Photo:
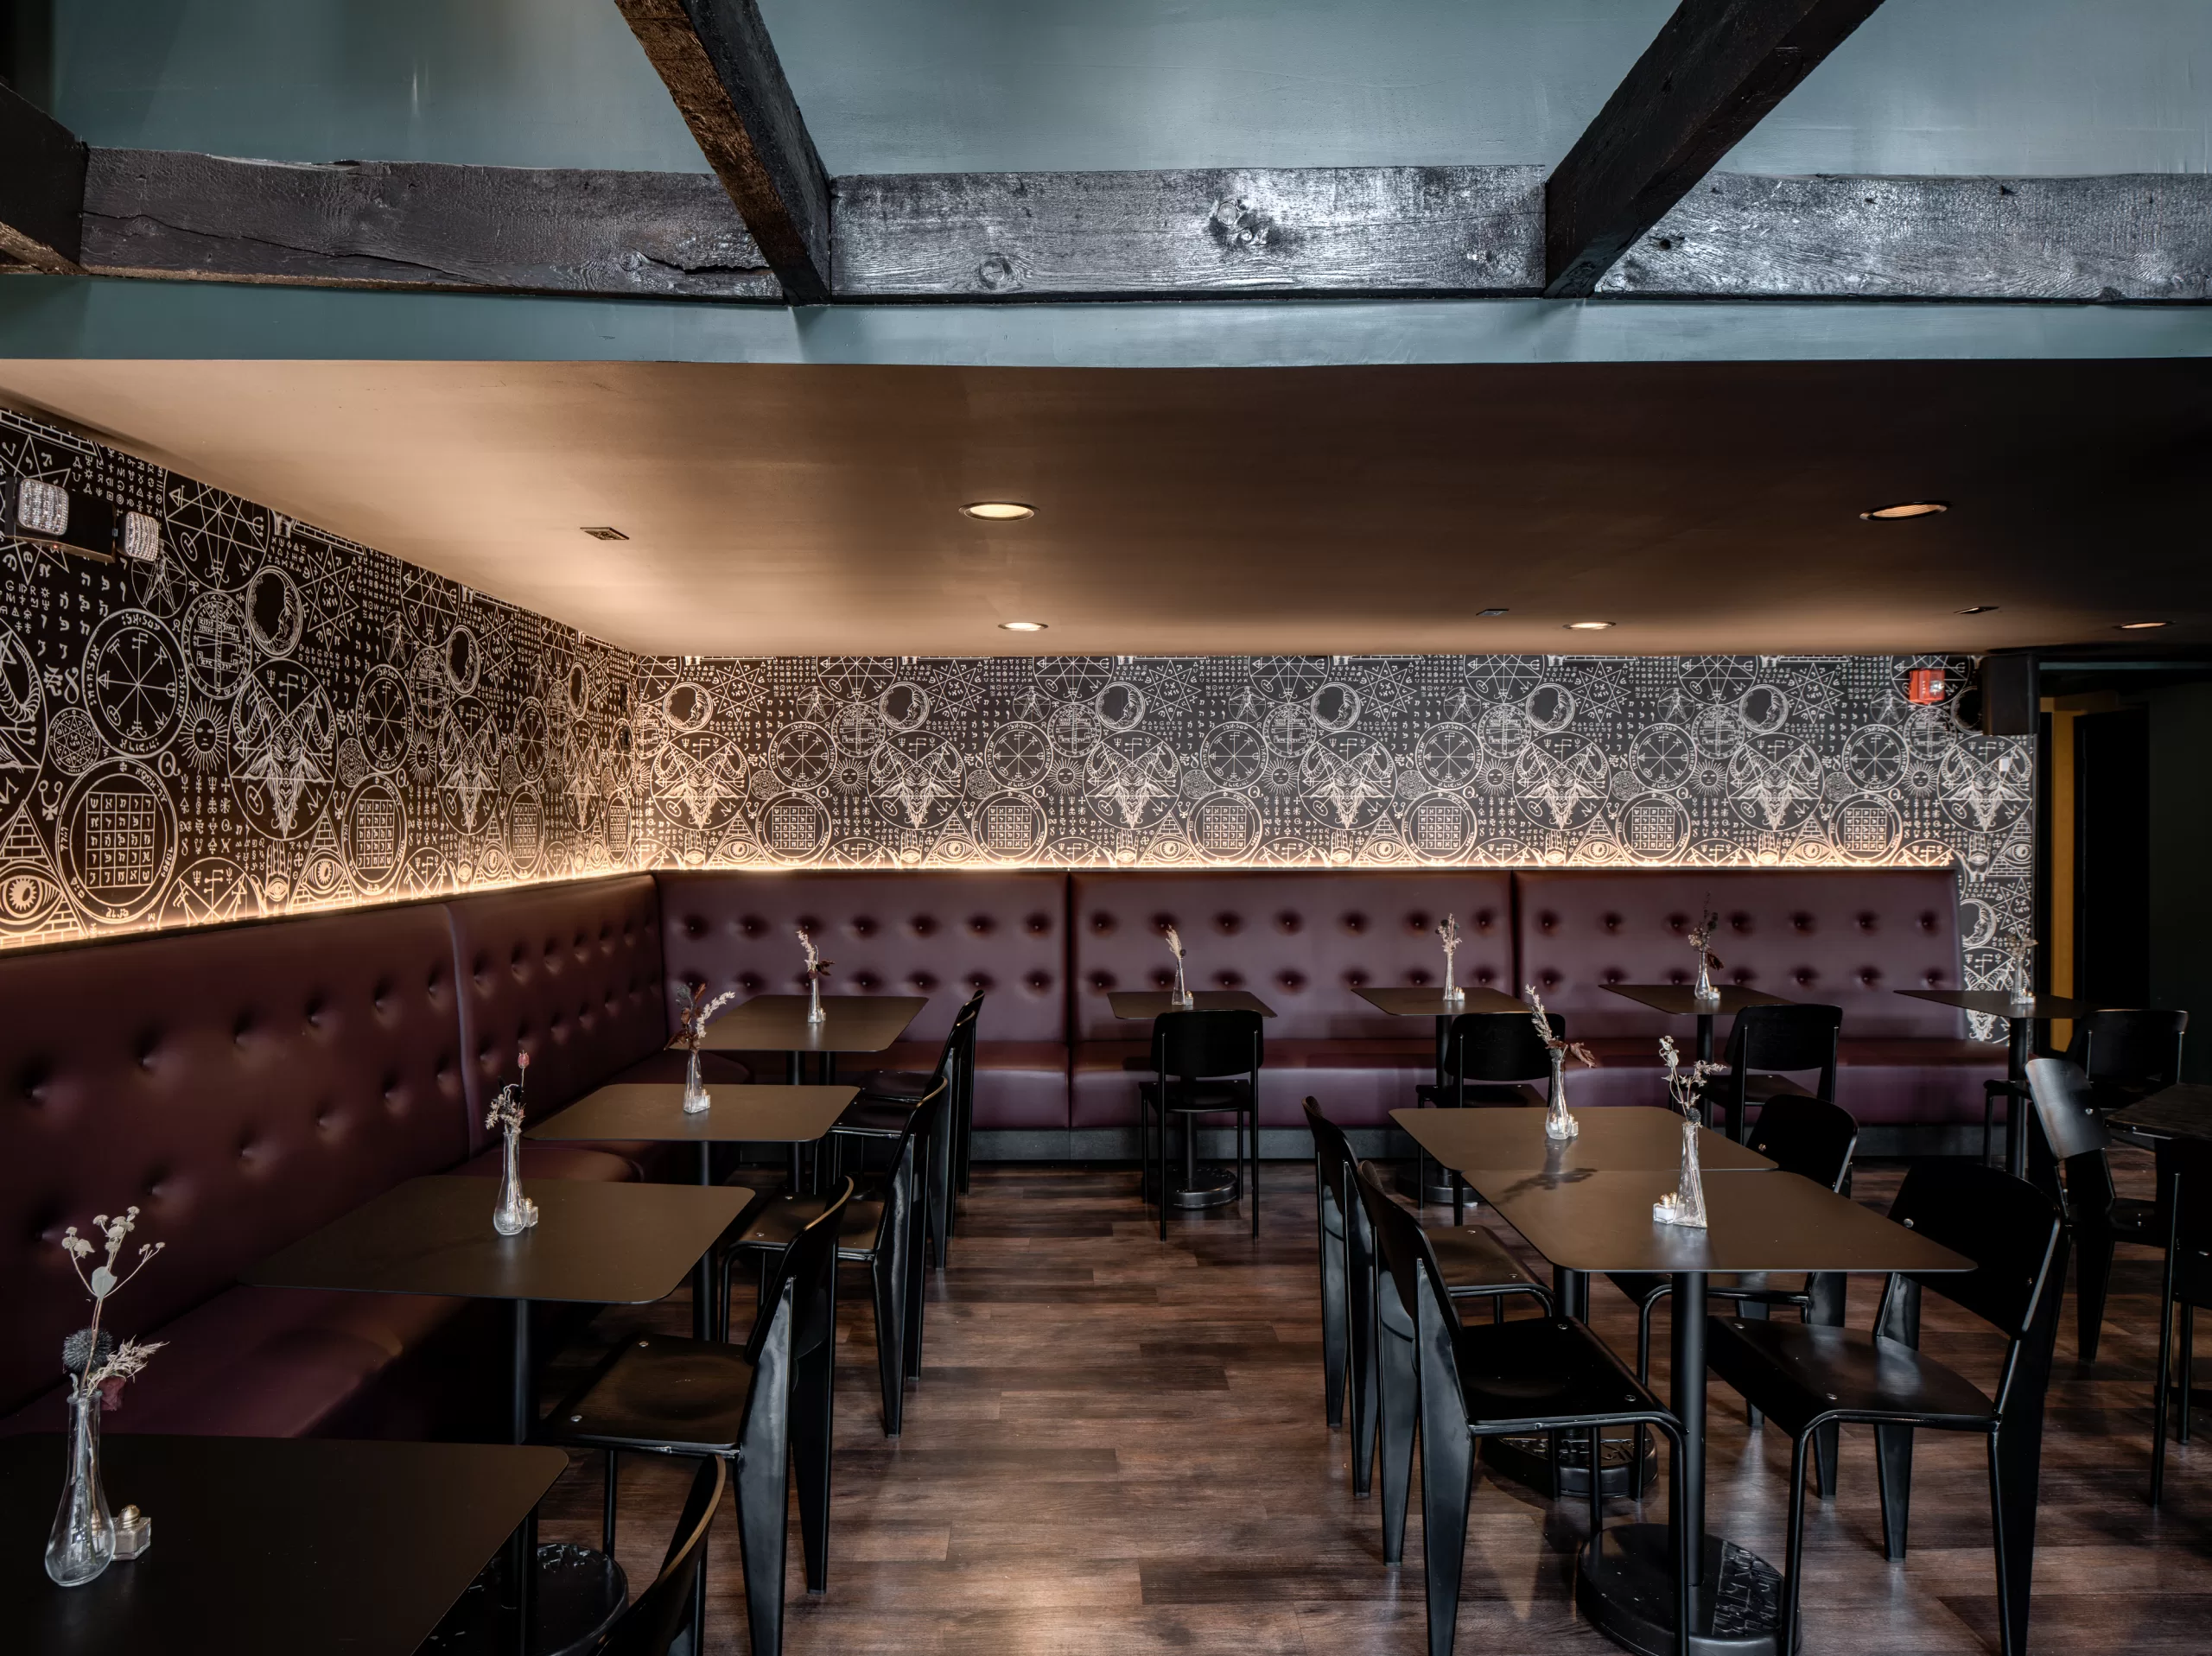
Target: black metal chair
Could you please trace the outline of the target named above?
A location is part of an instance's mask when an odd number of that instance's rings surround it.
[[[1423,1083],[1415,1088],[1416,1107],[1465,1107],[1471,1106],[1543,1107],[1548,1103],[1548,1088],[1529,1083],[1548,1081],[1549,1053],[1526,1012],[1462,1014],[1452,1018],[1446,1029],[1442,1083]],[[1451,1180],[1455,1223],[1464,1222],[1465,1190],[1455,1175]],[[1429,1192],[1427,1152],[1418,1150],[1416,1172],[1421,1191]],[[1549,1016],[1555,1037],[1566,1039],[1566,1017],[1554,1012]]]
[[[1183,1120],[1183,1159],[1186,1183],[1195,1182],[1198,1117],[1226,1113],[1235,1117],[1238,1175],[1249,1198],[1252,1235],[1258,1236],[1257,1140],[1258,1075],[1263,1059],[1262,1019],[1258,1012],[1242,1010],[1192,1010],[1163,1013],[1154,1021],[1150,1056],[1154,1080],[1140,1085],[1140,1148],[1154,1176],[1154,1191],[1159,1204],[1160,1240],[1166,1240],[1167,1202],[1167,1120],[1172,1115]],[[1146,1147],[1156,1145],[1156,1157]]]
[[[2076,1021],[2064,1057],[2087,1075],[2089,1104],[2103,1116],[2178,1082],[2187,1023],[2187,1012],[2166,1009],[2121,1008],[2103,1010]],[[2025,1088],[2004,1077],[1986,1082],[1982,1157],[1990,1158],[1996,1107],[2002,1098],[2009,1110]]]
[[[2121,1242],[2154,1248],[2164,1247],[2169,1223],[2158,1202],[2117,1196],[2108,1159],[2111,1137],[2094,1106],[2092,1085],[2083,1072],[2068,1061],[2038,1057],[2028,1064],[2028,1084],[2041,1139],[2031,1158],[2031,1172],[2063,1210],[2072,1238],[2076,1288],[2078,1351],[2083,1361],[2093,1361],[2097,1355],[2115,1245]]]
[[[654,1335],[626,1342],[546,1418],[547,1440],[606,1451],[602,1546],[611,1553],[615,1544],[619,1456],[626,1450],[694,1456],[736,1463],[737,1507],[752,1650],[759,1656],[777,1656],[783,1627],[789,1486],[795,1462],[808,1590],[826,1589],[836,1316],[836,1239],[853,1192],[849,1180],[785,1242],[763,1296],[763,1309],[744,1345]],[[696,1576],[704,1569],[702,1552],[683,1566]]]
[[[1351,1405],[1354,1494],[1363,1498],[1370,1493],[1376,1420],[1374,1312],[1374,1255],[1371,1228],[1356,1190],[1357,1158],[1344,1135],[1308,1096],[1303,1107],[1314,1144],[1320,1254],[1326,1419],[1332,1428],[1343,1424],[1348,1388]],[[1481,1228],[1457,1228],[1427,1232],[1452,1298],[1491,1298],[1494,1321],[1502,1320],[1504,1297],[1528,1293],[1548,1316],[1553,1306],[1549,1292],[1524,1273],[1497,1240]]]
[[[870,1269],[884,1433],[895,1438],[902,1431],[905,1380],[919,1373],[925,1304],[923,1216],[919,1147],[938,1130],[949,1088],[941,1082],[911,1111],[887,1169],[845,1206],[836,1254],[840,1262],[866,1264]],[[773,1256],[820,1214],[823,1199],[780,1190],[753,1209],[742,1230],[722,1248],[718,1299],[723,1327],[728,1326],[731,1277],[736,1258],[747,1253]]]
[[[940,1272],[945,1267],[950,1236],[957,1226],[956,1184],[963,1189],[968,1139],[971,1133],[976,1031],[984,994],[978,991],[956,1014],[933,1071],[875,1071],[862,1079],[860,1094],[841,1115],[831,1137],[862,1140],[896,1140],[904,1126],[906,1115],[934,1086],[945,1082],[950,1088],[942,1122],[944,1131],[933,1134],[921,1153],[926,1168],[927,1232],[930,1259]]]
[[[1829,1005],[1747,1006],[1734,1017],[1723,1057],[1726,1070],[1708,1086],[1706,1116],[1712,1124],[1716,1110],[1725,1121],[1728,1138],[1743,1143],[1747,1112],[1783,1096],[1811,1096],[1834,1104],[1841,1009]],[[1811,1092],[1789,1078],[1790,1075],[1818,1071],[1818,1082]]]
[[[1840,1192],[1847,1191],[1859,1128],[1854,1118],[1836,1104],[1799,1094],[1777,1094],[1764,1105],[1751,1132],[1751,1148],[1787,1171]],[[1775,1308],[1796,1308],[1802,1323],[1840,1328],[1845,1321],[1847,1278],[1842,1273],[1809,1273],[1796,1289],[1772,1286],[1764,1273],[1708,1276],[1707,1301],[1724,1300],[1742,1306],[1742,1315],[1764,1318]],[[1672,1291],[1672,1278],[1665,1276],[1609,1272],[1609,1279],[1638,1305],[1637,1375],[1649,1382],[1653,1311]],[[1834,1494],[1838,1431],[1831,1424],[1815,1435],[1815,1464],[1818,1491],[1825,1500]],[[1639,1437],[1634,1465],[1643,1467],[1643,1443]],[[1756,1428],[1759,1417],[1754,1407],[1751,1423]]]
[[[1915,1164],[1891,1209],[1891,1218],[1976,1262],[1971,1272],[1891,1276],[1883,1295],[1874,1331],[1721,1317],[1709,1318],[1707,1361],[1713,1370],[1793,1437],[1785,1582],[1777,1648],[1794,1649],[1802,1576],[1806,1459],[1811,1435],[1831,1422],[1872,1424],[1875,1428],[1886,1558],[1901,1563],[1906,1545],[1914,1429],[1980,1432],[1988,1439],[2001,1646],[2004,1656],[2025,1656],[2044,1410],[2067,1257],[2064,1230],[2056,1205],[2030,1183],[1977,1163],[1948,1159]],[[1920,1291],[1935,1291],[1997,1328],[2008,1342],[1993,1399],[1955,1371],[1917,1351]]]
[[[1666,1435],[1680,1463],[1680,1424],[1581,1323],[1549,1315],[1486,1325],[1461,1324],[1427,1234],[1388,1193],[1373,1164],[1360,1164],[1358,1189],[1373,1228],[1379,1264],[1376,1296],[1385,1491],[1385,1560],[1395,1564],[1402,1556],[1404,1507],[1417,1412],[1421,1462],[1429,1656],[1449,1656],[1454,1645],[1477,1438],[1493,1435],[1585,1431],[1592,1469],[1599,1464],[1599,1437],[1607,1426],[1649,1425]],[[1669,1479],[1677,1656],[1689,1651],[1690,1583],[1679,1478]],[[1602,1526],[1602,1480],[1588,1478],[1592,1541]]]
[[[705,1457],[696,1475],[656,1579],[627,1606],[596,1647],[594,1656],[671,1656],[682,1639],[687,1656],[697,1656],[704,1648],[704,1569],[709,1534],[728,1481],[727,1463],[721,1456]]]
[[[2194,1310],[2212,1305],[2212,1146],[2198,1141],[2175,1139],[2160,1145],[2158,1177],[2168,1219],[2164,1235],[2168,1254],[2161,1288],[2158,1383],[2154,1406],[2150,1504],[2155,1507],[2162,1501],[2170,1404],[2178,1397],[2177,1441],[2186,1444],[2190,1439],[2190,1417],[2194,1401],[2193,1371]],[[2175,1323],[2179,1320],[2179,1376],[2175,1378]]]

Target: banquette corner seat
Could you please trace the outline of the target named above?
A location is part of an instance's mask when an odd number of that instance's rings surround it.
[[[1570,1095],[1578,1105],[1661,1102],[1657,1037],[1671,1033],[1687,1051],[1695,1030],[1691,1018],[1665,1017],[1605,989],[1607,983],[1689,983],[1695,969],[1685,936],[1707,904],[1720,919],[1712,949],[1724,961],[1715,980],[1843,1008],[1836,1101],[1863,1125],[1980,1125],[1984,1079],[2004,1074],[2004,1047],[1971,1039],[1961,1013],[1894,992],[1962,986],[1957,877],[1949,868],[1834,870],[1531,871],[1517,875],[1522,974],[1593,1050],[1599,1069],[1570,1073]],[[1725,1018],[1716,1032],[1716,1051],[1727,1033]]]
[[[111,1429],[264,1435],[416,1432],[441,1424],[452,1400],[439,1382],[480,1327],[457,1300],[240,1287],[238,1272],[404,1178],[449,1170],[469,1152],[450,928],[444,906],[423,904],[0,956],[0,1082],[7,1091],[0,1204],[11,1240],[6,1324],[0,1345],[0,1431],[60,1430],[59,1336],[83,1324],[86,1296],[58,1244],[63,1226],[135,1204],[142,1209],[138,1239],[163,1240],[167,1249],[115,1299],[111,1321],[119,1332],[167,1342],[110,1423]]]
[[[929,1071],[963,1001],[978,991],[988,996],[978,1027],[974,1127],[998,1134],[1043,1133],[1039,1153],[1061,1154],[1067,1125],[1066,875],[1051,871],[930,871],[914,873],[855,872],[681,872],[659,874],[667,971],[677,980],[703,981],[715,993],[804,993],[797,930],[805,925],[833,966],[827,993],[925,995],[930,1001],[901,1042],[880,1055],[855,1055],[844,1060],[847,1081],[874,1069]],[[781,1080],[782,1055],[761,1055],[752,1062],[761,1080]]]
[[[1246,988],[1275,1012],[1264,1025],[1265,1060],[1259,1081],[1262,1129],[1303,1128],[1302,1100],[1310,1094],[1325,1100],[1332,1120],[1350,1127],[1387,1126],[1389,1110],[1412,1103],[1414,1086],[1433,1076],[1434,1031],[1430,1020],[1389,1018],[1357,996],[1359,987],[1441,984],[1441,951],[1431,929],[1449,911],[1457,916],[1465,938],[1458,961],[1461,984],[1512,989],[1511,876],[1503,871],[1344,872],[1323,873],[1198,872],[1077,873],[1070,881],[1074,1045],[1070,1118],[1075,1132],[1135,1129],[1138,1074],[1148,1065],[1149,1028],[1116,1018],[1107,996],[1113,991],[1170,987],[1173,966],[1161,930],[1173,923],[1185,945],[1191,988]]]

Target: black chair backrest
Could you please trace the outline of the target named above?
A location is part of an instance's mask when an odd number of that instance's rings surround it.
[[[709,1456],[700,1464],[658,1576],[622,1613],[596,1646],[599,1656],[669,1656],[679,1635],[686,1631],[696,1601],[698,1576],[706,1555],[709,1533],[727,1483],[728,1462],[718,1456]]]
[[[1829,1084],[1822,1088],[1824,1096],[1831,1094],[1842,1009],[1830,1006],[1802,1004],[1781,1006],[1754,1006],[1743,1008],[1733,1018],[1725,1058],[1738,1075],[1746,1071],[1787,1072],[1821,1070]]]
[[[931,1141],[938,1131],[950,1094],[950,1082],[942,1075],[936,1077],[909,1114],[893,1148],[883,1190],[897,1216],[902,1215],[912,1196],[919,1171],[916,1145]]]
[[[2032,1185],[2002,1171],[1963,1158],[1946,1158],[1919,1161],[1910,1168],[1891,1209],[1890,1218],[1976,1262],[1973,1272],[1916,1273],[1912,1279],[1985,1320],[2016,1341],[2026,1336],[2039,1310],[2047,1311],[2063,1284],[2051,1279],[2053,1263],[2063,1265],[2061,1216],[2055,1203]]]
[[[1248,1010],[1189,1010],[1164,1013],[1154,1019],[1152,1041],[1153,1068],[1159,1075],[1190,1080],[1247,1075],[1261,1068],[1264,1046],[1262,1015]]]
[[[1452,1018],[1446,1035],[1446,1074],[1459,1082],[1516,1082],[1544,1080],[1549,1073],[1549,1053],[1527,1012],[1465,1013]],[[1555,1038],[1567,1039],[1567,1018],[1554,1012],[1548,1015]]]
[[[2076,1023],[2067,1056],[2081,1067],[2092,1081],[2116,1081],[2144,1086],[2173,1085],[2178,1082],[2188,1015],[2185,1011],[2147,1008],[2104,1009]]]
[[[1418,1328],[1424,1307],[1452,1323],[1459,1318],[1432,1247],[1414,1216],[1389,1196],[1382,1171],[1372,1162],[1362,1161],[1356,1171],[1360,1196],[1370,1228],[1378,1269],[1378,1283],[1384,1290],[1378,1308],[1387,1326],[1393,1321],[1388,1312],[1396,1310],[1400,1333]]]
[[[1848,1176],[1859,1128],[1855,1119],[1841,1107],[1817,1098],[1783,1095],[1768,1101],[1747,1136],[1750,1149],[1774,1162],[1783,1171],[1795,1173],[1833,1190],[1840,1190]]]
[[[2089,1076],[2073,1063],[2056,1058],[2037,1058],[2027,1065],[2027,1077],[2034,1108],[2046,1142],[2060,1162],[2070,1163],[2075,1158],[2092,1154],[2101,1157],[2108,1150],[2111,1136],[2090,1105]]]
[[[1317,1173],[1321,1185],[1348,1223],[1358,1198],[1352,1184],[1357,1158],[1343,1133],[1322,1114],[1316,1100],[1309,1096],[1303,1101],[1304,1112],[1313,1140]]]
[[[823,1212],[806,1225],[785,1247],[773,1273],[744,1349],[747,1362],[761,1368],[771,1340],[788,1337],[791,1359],[812,1354],[836,1336],[835,1290],[837,1242],[844,1210],[854,1192],[854,1182],[848,1177],[833,1195]],[[761,1396],[762,1388],[755,1386],[753,1396]]]
[[[962,1007],[956,1016],[944,1042],[932,1074],[932,1081],[956,1081],[957,1074],[957,1066],[964,1059],[972,1060],[976,1025],[983,998],[982,992],[976,992]]]

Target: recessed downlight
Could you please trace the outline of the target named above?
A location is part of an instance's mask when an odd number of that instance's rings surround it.
[[[1938,500],[1922,500],[1897,503],[1860,512],[1861,520],[1874,522],[1907,521],[1941,514],[1949,510],[1949,503]]]
[[[2163,620],[2147,620],[2130,623],[2118,624],[2118,630],[2148,630],[2165,627],[2169,623]]]
[[[1479,610],[1476,612],[1478,619],[1497,618],[1506,614],[1510,612],[1504,607],[1492,607]]]
[[[1015,632],[1030,633],[1039,632],[1047,630],[1047,624],[1037,621],[1021,620],[1011,620],[998,624],[1001,630]]]
[[[1614,626],[1615,623],[1609,620],[1581,620],[1565,624],[1567,630],[1592,631],[1607,630]]]
[[[1958,610],[1955,612],[1962,616],[1972,616],[1994,612],[2000,607],[1993,605],[1977,605]]]
[[[960,506],[961,512],[973,519],[989,522],[1007,522],[1025,520],[1036,515],[1034,507],[1026,503],[1009,501],[978,501]]]
[[[630,538],[626,533],[612,526],[582,526],[582,532],[593,538],[604,542],[625,542]]]

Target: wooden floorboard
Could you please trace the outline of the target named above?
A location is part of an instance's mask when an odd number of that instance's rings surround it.
[[[1033,1656],[1153,1656],[1153,1653],[1414,1653],[1424,1648],[1417,1494],[1402,1568],[1382,1565],[1376,1502],[1351,1499],[1345,1435],[1324,1424],[1311,1164],[1263,1167],[1262,1237],[1236,1212],[1173,1221],[1163,1244],[1126,1170],[987,1166],[977,1170],[948,1272],[931,1281],[925,1365],[898,1441],[882,1437],[865,1283],[849,1274],[842,1296],[830,1590],[810,1598],[791,1548],[786,1648],[794,1656],[922,1656],[1003,1650]],[[2071,1656],[2212,1650],[2212,1469],[2201,1445],[2171,1447],[2164,1509],[2145,1506],[2158,1267],[2154,1255],[2122,1249],[2098,1362],[2079,1363],[2069,1293],[2048,1414],[2031,1634],[2034,1649]],[[1997,1651],[1986,1469],[1980,1440],[1919,1435],[1908,1560],[1884,1562],[1869,1433],[1846,1429],[1840,1497],[1809,1503],[1804,1649],[1884,1656]],[[1485,1472],[1475,1491],[1458,1647],[1471,1654],[1614,1650],[1574,1609],[1568,1559],[1585,1524],[1580,1502],[1557,1507]],[[1733,1394],[1714,1381],[1708,1467],[1712,1527],[1780,1559],[1789,1447],[1772,1429],[1752,1437]],[[625,1467],[621,1560],[637,1583],[656,1566],[688,1473],[634,1456]],[[710,1554],[709,1651],[747,1651],[734,1514],[725,1507]],[[2002,1350],[1995,1336],[1929,1295],[1923,1345],[1987,1386]],[[607,1343],[642,1329],[689,1331],[687,1300],[605,1313],[548,1378],[548,1395]],[[600,1463],[580,1455],[546,1507],[544,1537],[593,1543],[598,1536]],[[1635,1348],[1629,1304],[1602,1280],[1592,1285],[1594,1326],[1624,1354]],[[1885,1208],[1902,1170],[1873,1164],[1857,1174],[1858,1199]],[[2122,1189],[2148,1190],[2148,1158],[2120,1152]],[[1878,1287],[1853,1282],[1849,1321],[1866,1326]],[[1663,1521],[1663,1488],[1647,1508]]]

